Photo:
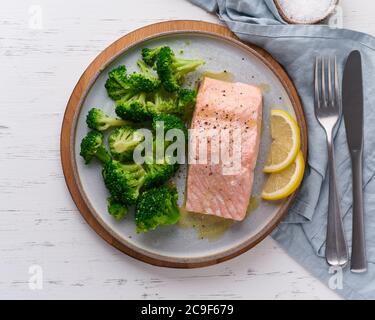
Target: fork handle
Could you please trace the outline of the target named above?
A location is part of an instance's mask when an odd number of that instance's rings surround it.
[[[367,269],[367,264],[365,244],[364,219],[363,198],[363,192],[362,187],[363,175],[362,166],[363,158],[363,154],[362,150],[354,150],[351,152],[352,166],[353,190],[353,219],[352,242],[351,267],[351,271],[357,273],[365,272]]]
[[[327,224],[326,251],[325,253],[327,262],[331,265],[344,267],[348,261],[348,251],[343,226],[336,182],[336,174],[334,157],[333,136],[333,131],[331,134],[327,136],[328,148],[329,192],[328,220]]]

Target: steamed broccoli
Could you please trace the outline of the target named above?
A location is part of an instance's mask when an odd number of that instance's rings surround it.
[[[80,155],[84,158],[86,165],[95,157],[103,163],[110,162],[111,158],[109,154],[103,145],[103,133],[96,131],[90,131],[82,140],[80,147]]]
[[[119,163],[111,158],[109,154],[103,145],[103,134],[97,131],[90,131],[83,139],[81,143],[81,150],[80,155],[85,159],[86,165],[95,157],[103,163],[103,176],[107,187],[112,196],[108,200],[108,211],[116,220],[120,220],[127,214],[127,204],[135,203],[135,201],[138,195],[134,195],[132,188],[134,183],[132,173],[128,174],[124,173],[125,169],[118,169]],[[128,202],[129,198],[133,201]]]
[[[108,75],[108,78],[105,84],[105,87],[109,96],[116,101],[120,99],[128,100],[133,96],[140,93],[145,92],[152,92],[160,86],[160,80],[155,76],[152,73],[146,65],[141,61],[138,65],[142,71],[139,73],[127,74],[126,66],[122,65],[110,71]]]
[[[122,204],[116,201],[113,197],[109,197],[107,200],[108,212],[110,215],[114,217],[118,221],[123,219],[126,215],[128,211],[128,208]]]
[[[172,129],[181,129],[187,139],[187,129],[184,122],[179,117],[186,119],[186,111],[191,110],[196,100],[196,91],[182,88],[183,80],[188,73],[197,69],[204,61],[177,58],[170,47],[164,46],[151,49],[145,47],[142,51],[142,60],[138,61],[139,72],[128,73],[126,67],[122,65],[110,71],[105,86],[110,97],[116,101],[116,113],[119,118],[109,116],[102,110],[94,108],[89,111],[86,120],[88,127],[92,129],[81,142],[80,154],[87,164],[95,157],[102,163],[102,175],[110,196],[107,201],[109,214],[117,220],[123,219],[127,215],[129,205],[136,204],[136,224],[138,232],[145,232],[154,229],[160,225],[176,224],[180,216],[179,209],[177,205],[178,195],[175,187],[163,185],[172,177],[178,168],[178,164],[172,164],[167,155],[161,154],[162,162],[154,161],[150,163],[138,164],[133,162],[133,153],[136,147],[145,139],[144,135],[131,126],[135,122],[143,122],[151,120],[154,132],[163,123],[165,133]],[[118,127],[108,136],[109,153],[103,145],[103,135],[100,131],[106,130],[112,127]],[[157,144],[157,139],[165,139],[164,135],[159,137],[154,137],[153,146]],[[171,141],[163,141],[165,150]],[[151,157],[156,158],[154,151]]]
[[[179,90],[186,74],[194,71],[205,62],[202,60],[191,60],[183,59],[175,57],[174,53],[170,47],[165,46],[160,49],[157,55],[156,65],[156,69],[162,84],[167,91],[171,92],[175,92]]]
[[[146,183],[147,187],[150,187],[163,184],[171,178],[180,166],[176,163],[172,165],[170,159],[166,156],[164,156],[162,163],[156,163],[156,158],[153,164],[149,164],[145,163],[144,166],[146,173],[147,171]],[[168,132],[168,130],[174,129],[178,129],[182,131],[187,140],[187,130],[185,125],[182,120],[175,116],[166,114],[161,114],[154,117],[152,125],[155,131],[160,125],[164,124],[164,133]],[[157,136],[153,143],[154,152],[156,149],[156,145],[160,142]],[[164,140],[163,143],[164,145],[164,150],[173,142]]]
[[[150,68],[146,65],[144,61],[140,60],[137,63],[137,64],[140,70],[140,73],[133,73],[128,76],[129,81],[132,86],[132,87],[136,88],[137,93],[138,92],[147,92],[145,93],[151,92],[159,88],[160,84],[160,80],[151,72]]]
[[[170,164],[168,160],[164,158],[164,163],[155,163],[155,162],[150,164],[146,163],[144,164],[144,168],[146,172],[145,184],[145,188],[147,189],[153,187],[159,186],[163,184],[169,180],[174,174],[177,170],[179,166],[176,162],[176,164]]]
[[[145,164],[144,168],[139,164],[134,163],[124,164],[116,160],[112,160],[104,164],[103,170],[102,172],[105,184],[114,200],[125,205],[130,205],[135,203],[142,191],[152,187],[158,186],[168,180],[174,173],[178,165],[171,165],[167,163],[163,164]]]
[[[109,148],[113,157],[118,160],[124,162],[133,160],[133,152],[136,147],[144,138],[143,134],[142,134],[137,130],[131,127],[127,126],[122,126],[124,127],[117,128],[111,133],[108,139]]]
[[[181,130],[184,134],[184,135],[187,140],[188,135],[186,126],[183,121],[179,118],[173,115],[167,114],[160,114],[155,116],[154,115],[152,125],[155,132],[157,128],[162,125],[164,126],[164,131],[165,133],[172,129],[177,129]]]
[[[160,51],[162,47],[160,46],[161,47],[153,48],[154,49],[144,48],[142,50],[142,57],[144,62],[148,65],[152,67],[154,66],[155,62]]]
[[[125,125],[131,123],[128,121],[108,116],[105,112],[100,109],[96,108],[92,108],[88,113],[86,118],[86,122],[89,128],[94,130],[103,131],[104,131],[112,127],[117,127]]]
[[[85,160],[87,164],[95,157],[99,159],[102,162],[103,166],[102,174],[104,179],[105,184],[112,197],[111,199],[113,203],[117,202],[124,205],[134,204],[139,195],[139,191],[142,187],[145,181],[145,177],[146,173],[142,166],[137,164],[123,164],[118,161],[112,159],[110,155],[104,147],[103,144],[103,137],[102,133],[95,131],[90,131],[81,142],[81,150],[80,154]]]
[[[122,99],[117,102],[115,111],[118,116],[123,119],[128,119],[137,122],[142,122],[148,120],[152,117],[146,106],[146,93],[142,93],[134,96],[128,100]]]
[[[122,65],[116,68],[115,68],[109,72],[107,82],[106,80],[105,87],[107,90],[108,95],[114,100],[118,100],[123,97],[129,98],[137,93],[133,86],[129,81],[126,68],[124,65]]]
[[[145,181],[145,172],[141,165],[133,163],[131,164],[123,164],[116,160],[112,160],[104,164],[102,172],[105,184],[110,193],[114,200],[118,202],[126,205],[130,205],[135,203],[140,193],[140,191]]]
[[[180,89],[176,95],[167,94],[157,91],[153,96],[152,101],[147,101],[147,109],[153,116],[161,114],[173,114],[179,116],[185,115],[187,111],[189,111],[190,107],[194,105],[196,100],[196,93],[194,90],[186,89]]]
[[[186,109],[190,108],[190,107],[195,105],[196,99],[196,95],[197,95],[195,90],[185,89],[180,89],[178,93],[177,103],[177,107],[178,109],[186,111]]]
[[[177,223],[180,217],[179,209],[177,205],[178,195],[176,188],[169,186],[163,186],[158,188],[154,188],[144,192],[137,202],[136,208],[135,219],[137,228],[137,232],[146,232],[154,229],[162,225],[169,225]]]
[[[176,103],[173,98],[169,97],[163,97],[162,93],[160,92],[156,92],[153,97],[153,101],[148,101],[147,104],[147,111],[154,116],[160,114],[181,114],[184,112],[178,108],[177,107]]]
[[[104,180],[106,186],[114,200],[124,205],[129,205],[134,204],[142,191],[151,187],[157,186],[167,181],[174,173],[177,169],[179,165],[171,165],[166,159],[165,163],[159,164],[154,163],[150,164],[145,163],[143,167],[139,164],[133,163],[128,163],[124,164],[116,160],[111,159],[108,153],[105,151],[107,155],[103,162],[103,168],[102,173]]]

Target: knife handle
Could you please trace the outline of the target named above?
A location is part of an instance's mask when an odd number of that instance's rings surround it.
[[[353,217],[352,240],[351,269],[352,272],[359,273],[365,272],[367,269],[366,249],[365,242],[364,217],[363,198],[363,191],[362,187],[363,183],[363,172],[362,168],[363,158],[363,154],[362,150],[354,150],[351,152],[352,166],[353,192]]]
[[[327,227],[326,248],[325,252],[327,263],[332,266],[338,266],[345,267],[348,261],[348,250],[343,226],[337,187],[336,182],[336,173],[333,140],[333,136],[332,132],[328,135],[327,133],[328,159],[329,189],[328,216],[327,223]]]

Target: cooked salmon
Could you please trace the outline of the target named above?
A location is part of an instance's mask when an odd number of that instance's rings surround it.
[[[252,190],[254,175],[254,170],[258,155],[262,117],[262,93],[258,87],[243,83],[231,83],[205,77],[200,86],[197,98],[196,108],[193,116],[190,133],[189,156],[193,154],[188,170],[186,209],[188,211],[205,214],[209,214],[240,221],[245,218]],[[200,149],[201,141],[204,135],[208,136],[206,146],[207,155],[205,161],[201,161],[204,156]],[[236,156],[228,162],[223,157],[223,151],[227,147],[229,155]],[[225,170],[237,166],[232,163],[238,159],[237,170]],[[224,132],[229,133],[229,138],[222,134]],[[238,139],[234,139],[236,131]],[[216,143],[220,143],[217,149]]]

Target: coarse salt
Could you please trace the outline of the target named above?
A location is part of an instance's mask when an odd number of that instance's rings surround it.
[[[289,22],[296,23],[315,23],[324,19],[331,13],[335,6],[338,0],[275,0],[283,17]]]

